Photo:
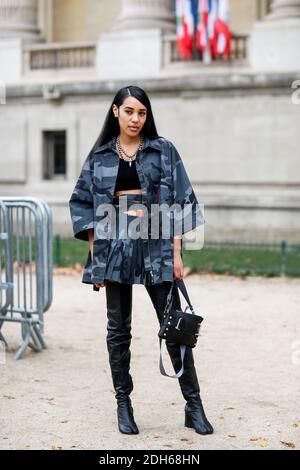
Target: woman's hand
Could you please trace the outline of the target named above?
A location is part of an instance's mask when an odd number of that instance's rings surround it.
[[[183,265],[182,258],[180,252],[174,252],[173,275],[175,279],[175,280],[179,280],[183,278]]]
[[[184,273],[183,269],[183,265],[181,253],[181,245],[182,241],[181,236],[175,236],[174,238],[174,242],[173,263],[173,276],[175,280],[181,280],[183,277],[183,273]]]
[[[96,288],[99,288],[107,286],[106,285],[106,283],[102,284],[94,284]]]

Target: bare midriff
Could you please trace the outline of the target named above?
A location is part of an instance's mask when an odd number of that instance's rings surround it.
[[[142,194],[142,190],[140,189],[134,189],[132,190],[124,190],[118,191],[114,194],[117,196],[128,194]],[[141,209],[137,209],[139,210],[130,210],[123,212],[126,213],[129,215],[132,215],[140,217],[142,217],[144,213],[145,212]]]
[[[133,189],[131,190],[121,190],[116,192],[115,195],[118,196],[124,194],[142,194],[142,190],[140,189]]]

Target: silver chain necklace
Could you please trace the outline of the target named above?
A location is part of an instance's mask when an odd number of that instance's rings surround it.
[[[132,161],[134,161],[136,158],[138,151],[142,149],[144,144],[144,140],[142,136],[139,138],[141,139],[138,147],[136,151],[131,155],[128,154],[122,147],[120,143],[120,134],[117,138],[116,143],[116,147],[118,152],[119,158],[123,159],[125,161],[129,162],[129,166],[131,167]]]

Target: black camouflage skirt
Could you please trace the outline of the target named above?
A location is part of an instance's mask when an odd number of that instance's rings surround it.
[[[125,194],[127,195],[115,196],[113,200],[113,204],[115,208],[115,224],[112,217],[112,223],[113,235],[110,240],[105,272],[104,281],[108,280],[128,284],[141,284],[148,285],[153,283],[153,274],[149,260],[149,240],[144,236],[146,232],[149,233],[149,216],[142,216],[129,214],[124,212],[122,204],[127,197],[127,205],[125,211],[130,211],[131,204],[145,204],[145,197],[141,194]],[[139,213],[142,214],[142,205]]]

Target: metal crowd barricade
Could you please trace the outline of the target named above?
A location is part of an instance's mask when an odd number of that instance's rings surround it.
[[[17,322],[21,324],[21,331],[23,341],[15,356],[16,360],[20,359],[27,346],[36,351],[41,351],[47,347],[43,338],[44,328],[44,314],[51,305],[53,293],[52,288],[53,269],[52,260],[52,216],[49,206],[44,201],[31,197],[1,197],[0,202],[0,339],[7,346],[3,333],[3,325],[7,322]]]

